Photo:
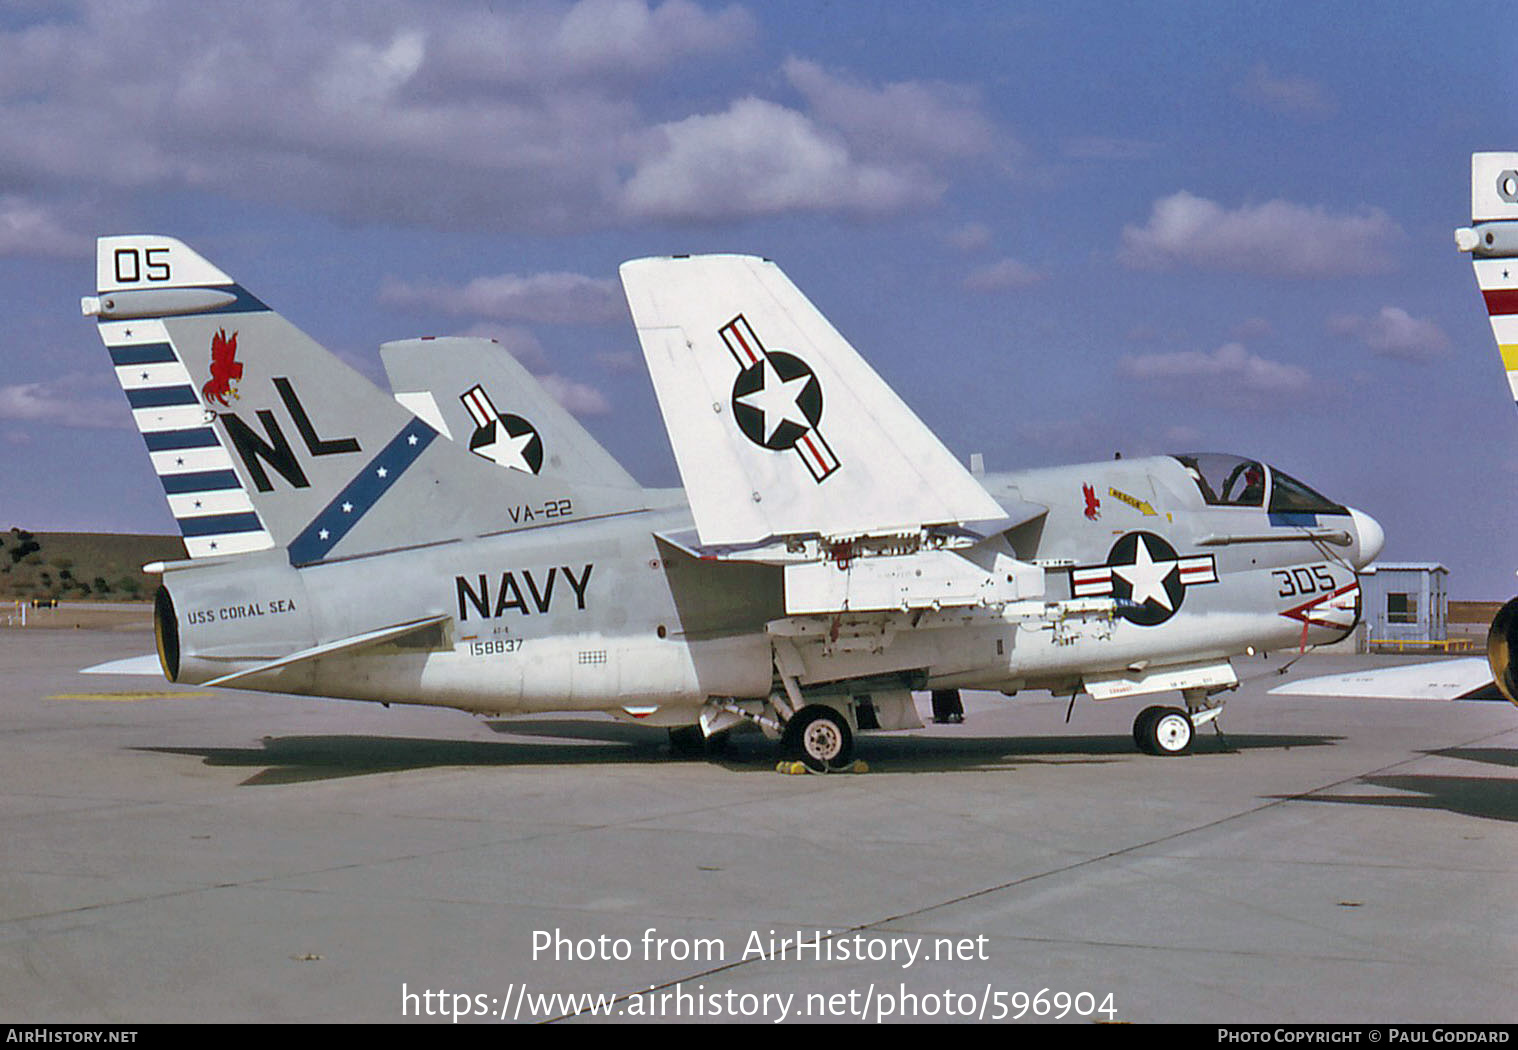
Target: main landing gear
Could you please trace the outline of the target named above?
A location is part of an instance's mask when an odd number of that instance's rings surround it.
[[[1133,737],[1138,748],[1148,754],[1164,756],[1182,755],[1190,751],[1195,735],[1195,727],[1187,712],[1179,708],[1156,705],[1144,709],[1135,720],[1133,727]]]
[[[1186,709],[1156,705],[1145,708],[1136,718],[1133,725],[1133,738],[1139,749],[1148,754],[1160,756],[1177,756],[1186,754],[1192,749],[1198,727],[1211,722],[1221,738],[1221,730],[1216,721],[1221,713],[1224,701],[1204,689],[1188,689],[1183,691]]]
[[[793,756],[815,771],[822,772],[848,768],[853,762],[853,735],[846,718],[838,710],[823,704],[811,704],[803,708],[786,723],[782,739],[782,746],[786,754]]]

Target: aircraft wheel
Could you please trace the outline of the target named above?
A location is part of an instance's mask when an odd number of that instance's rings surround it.
[[[1154,721],[1168,709],[1161,705],[1154,705],[1144,709],[1136,718],[1133,724],[1133,736],[1136,746],[1145,753],[1154,753],[1150,745],[1149,738],[1150,730]]]
[[[844,768],[851,764],[853,748],[852,734],[843,715],[827,705],[816,704],[805,707],[787,723],[783,743],[787,752],[798,758],[813,770],[820,771]]]
[[[1163,708],[1149,724],[1146,736],[1146,742],[1149,753],[1161,756],[1176,756],[1186,754],[1191,748],[1195,734],[1195,728],[1188,714],[1179,708]]]

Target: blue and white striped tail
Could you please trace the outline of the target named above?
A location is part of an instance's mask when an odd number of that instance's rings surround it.
[[[266,549],[275,544],[238,477],[231,458],[212,425],[213,415],[206,409],[161,320],[144,318],[99,322],[99,332],[115,367],[116,375],[130,403],[135,424],[142,435],[191,558],[214,557]]]

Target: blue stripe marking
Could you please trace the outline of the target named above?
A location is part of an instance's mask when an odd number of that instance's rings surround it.
[[[213,429],[206,427],[147,433],[143,435],[147,448],[151,452],[218,446],[218,440]]]
[[[1268,515],[1271,526],[1283,526],[1314,527],[1318,525],[1318,519],[1316,513],[1298,512],[1273,512]]]
[[[184,537],[188,538],[204,536],[258,531],[262,530],[262,525],[256,513],[246,512],[234,514],[214,515],[177,519]]]
[[[292,565],[302,565],[323,559],[395,483],[437,436],[437,432],[420,419],[413,419],[385,447],[289,545],[288,556]]]
[[[126,391],[130,405],[134,409],[197,404],[199,399],[194,387],[186,385],[130,389]]]
[[[112,346],[108,348],[114,365],[121,366],[168,363],[177,361],[170,343],[164,343],[149,343],[126,346]]]
[[[236,301],[214,310],[200,312],[206,314],[214,314],[270,311],[269,307],[239,284],[230,285],[206,286],[208,290],[228,293],[237,296]]]
[[[166,494],[181,494],[236,489],[240,487],[240,483],[234,472],[229,470],[194,472],[162,476],[161,480]]]

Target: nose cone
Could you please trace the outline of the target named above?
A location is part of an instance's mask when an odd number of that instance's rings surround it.
[[[1377,557],[1384,546],[1385,536],[1383,529],[1375,519],[1358,510],[1351,508],[1350,512],[1357,540],[1354,562],[1357,569],[1363,569]]]

